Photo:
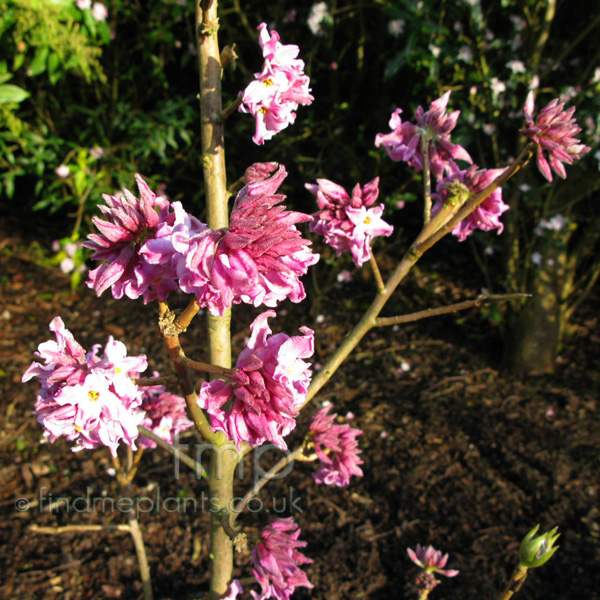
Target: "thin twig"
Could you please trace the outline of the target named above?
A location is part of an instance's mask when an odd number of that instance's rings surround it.
[[[177,362],[193,370],[210,373],[223,377],[230,377],[236,373],[236,369],[230,369],[206,363],[195,361],[186,357],[177,357]]]
[[[300,446],[290,453],[281,458],[263,477],[257,481],[254,485],[234,507],[230,520],[231,525],[233,525],[238,517],[243,511],[251,499],[256,496],[259,492],[276,474],[302,455],[305,447],[304,441]]]
[[[220,118],[218,120],[219,123],[223,123],[238,109],[242,102],[242,98],[240,95],[238,98],[225,108],[221,114]]]
[[[529,142],[514,163],[483,191],[476,196],[468,200],[455,216],[437,230],[433,230],[430,235],[421,242],[415,241],[405,254],[388,279],[383,291],[375,297],[370,306],[351,332],[344,339],[337,349],[322,368],[313,378],[308,390],[305,401],[300,408],[306,406],[325,384],[354,349],[369,330],[376,326],[377,317],[395,290],[422,255],[438,241],[453,229],[455,225],[471,213],[476,208],[494,191],[522,168],[534,153],[537,145]],[[434,219],[424,227],[424,231],[429,229]],[[417,239],[423,238],[421,233]]]
[[[408,314],[392,317],[377,318],[376,322],[376,326],[387,326],[405,323],[459,311],[495,302],[501,302],[521,298],[531,297],[531,294],[523,293],[508,293],[510,294],[487,295],[482,295],[474,299],[436,308],[431,308]]]
[[[161,448],[172,454],[177,459],[194,471],[198,477],[208,478],[208,474],[201,464],[196,461],[187,454],[181,451],[175,446],[165,441],[151,431],[142,426],[138,427],[140,433],[153,441]]]
[[[186,331],[188,327],[195,315],[199,312],[200,308],[197,302],[196,298],[192,299],[188,305],[181,314],[177,317],[173,323],[178,333],[182,333]]]
[[[142,532],[139,526],[139,522],[133,510],[127,513],[129,525],[129,530],[133,540],[136,551],[142,584],[144,600],[153,600],[153,593],[149,565]]]
[[[168,335],[161,330],[162,335],[178,378],[179,385],[186,402],[190,415],[196,427],[206,440],[212,443],[222,439],[222,434],[216,434],[212,432],[207,418],[203,411],[197,403],[198,397],[188,368],[177,360],[185,358],[185,354],[181,346],[178,334]],[[159,312],[162,320],[171,312],[166,302],[159,301]]]
[[[79,525],[71,525],[55,527],[41,526],[35,524],[29,525],[29,530],[33,532],[48,535],[53,535],[65,533],[82,532],[90,532],[107,531],[125,533],[130,533],[130,527],[128,524],[106,525],[95,524]]]
[[[150,387],[160,385],[177,383],[178,379],[176,375],[169,375],[165,376],[151,378],[146,378],[132,379],[134,384],[140,387]]]
[[[524,567],[519,564],[515,569],[512,575],[510,580],[503,591],[500,594],[496,600],[508,600],[516,593],[520,590],[527,576],[528,569]]]
[[[421,141],[423,160],[424,197],[424,224],[428,223],[431,217],[432,200],[431,199],[431,181],[430,172],[429,149],[429,141],[425,135]]]
[[[372,248],[370,250],[370,264],[375,280],[378,292],[382,292],[385,287],[378,265],[374,256]]]

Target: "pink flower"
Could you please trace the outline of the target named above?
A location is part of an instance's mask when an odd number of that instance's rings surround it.
[[[202,384],[197,403],[210,415],[212,431],[223,431],[229,440],[233,440],[239,450],[243,441],[253,447],[269,441],[283,449],[288,449],[283,438],[294,429],[299,408],[304,402],[311,377],[310,365],[302,360],[314,354],[314,332],[306,327],[301,327],[302,336],[290,337],[283,333],[272,335],[267,323],[267,318],[276,316],[275,311],[266,311],[257,317],[251,326],[251,336],[247,346],[241,353],[237,362],[237,374],[228,382],[217,380]],[[234,403],[226,413],[222,408],[232,398]]]
[[[61,318],[56,316],[51,322],[49,328],[55,335],[56,341],[50,340],[39,345],[35,355],[44,360],[44,365],[34,361],[23,375],[22,381],[26,382],[34,377],[38,378],[44,385],[51,388],[66,385],[82,384],[87,372],[86,352],[74,338],[70,331],[66,329]]]
[[[227,594],[220,600],[236,600],[237,596],[243,592],[243,588],[240,582],[234,579],[230,585]]]
[[[456,570],[443,570],[448,560],[448,554],[442,555],[441,551],[436,550],[431,546],[426,547],[421,547],[420,544],[417,544],[416,552],[409,548],[407,551],[411,560],[418,566],[431,573],[438,573],[447,577],[456,577],[460,572]]]
[[[194,236],[174,247],[181,252],[182,259],[177,263],[180,287],[186,292],[195,294],[200,306],[207,306],[212,315],[221,316],[225,309],[242,302],[252,304],[257,307],[262,305],[273,307],[283,300],[288,298],[295,303],[305,299],[305,290],[299,278],[320,258],[309,249],[310,242],[302,237],[295,225],[300,222],[309,221],[311,217],[302,213],[287,211],[279,204],[286,196],[275,193],[286,175],[285,167],[280,166],[272,176],[267,175],[274,169],[274,163],[254,165],[248,176],[251,182],[242,189],[236,199],[231,213],[229,229],[220,231],[209,230]]]
[[[362,476],[363,472],[358,465],[364,462],[357,456],[360,452],[356,438],[362,431],[352,428],[347,424],[335,424],[336,414],[328,415],[330,405],[317,411],[310,422],[309,430],[317,454],[321,461],[321,465],[318,471],[313,476],[317,483],[324,483],[328,485],[344,486],[348,484],[352,475]]]
[[[146,412],[141,425],[170,444],[174,443],[177,435],[193,426],[193,422],[187,419],[185,399],[180,396],[167,392],[163,385],[143,387],[141,409]],[[143,448],[155,448],[157,443],[142,435],[139,439],[139,445]],[[158,377],[158,373],[154,373],[154,377]]]
[[[143,295],[145,303],[158,298],[165,301],[171,291],[177,289],[174,269],[168,264],[153,264],[144,258],[144,248],[148,241],[157,238],[159,226],[164,227],[173,222],[175,218],[168,201],[155,195],[139,175],[135,175],[140,193],[140,199],[135,198],[128,190],[124,190],[124,197],[103,195],[106,205],[99,207],[107,220],[94,217],[93,222],[101,233],[88,235],[88,240],[83,245],[94,250],[93,259],[103,261],[101,265],[89,273],[90,278],[87,283],[99,296],[110,287],[113,297],[118,299],[125,295],[133,300]]]
[[[533,117],[534,103],[534,92],[529,91],[523,112],[526,120],[526,128],[520,130],[521,133],[538,144],[537,153],[537,165],[542,175],[549,181],[553,181],[552,170],[561,178],[566,178],[566,173],[563,163],[572,164],[575,159],[579,159],[592,148],[582,144],[575,136],[581,131],[573,117],[575,106],[564,111],[564,104],[557,99],[552,100],[546,107],[542,109],[534,121]],[[547,152],[547,159],[543,151]]]
[[[306,547],[306,543],[298,540],[300,530],[291,517],[284,519],[277,519],[261,531],[258,542],[252,553],[252,559],[254,567],[254,576],[261,586],[261,593],[251,592],[253,600],[265,600],[269,598],[274,598],[278,600],[288,600],[298,586],[313,588],[306,575],[299,566],[303,564],[309,564],[313,562],[299,552],[298,548]]]
[[[55,172],[58,177],[63,179],[69,176],[70,172],[70,168],[66,165],[62,164],[55,169]]]
[[[35,406],[38,421],[44,428],[44,436],[52,442],[61,436],[75,443],[74,451],[102,446],[108,446],[115,457],[120,441],[135,449],[135,441],[138,436],[138,426],[145,414],[139,409],[143,395],[130,379],[146,368],[146,356],[127,357],[124,345],[110,337],[105,348],[103,355],[99,357],[100,346],[96,346],[88,353],[77,343],[60,318],[56,317],[51,323],[50,328],[56,334],[56,342],[50,340],[39,345],[36,355],[45,361],[44,366],[34,361],[22,377],[23,383],[36,376],[42,384]]]
[[[326,242],[335,249],[337,257],[345,251],[350,251],[355,265],[359,267],[371,258],[371,243],[374,237],[382,235],[388,236],[393,233],[393,227],[381,219],[384,206],[371,207],[378,197],[379,192],[378,185],[380,178],[376,178],[362,188],[358,184],[354,187],[351,198],[344,188],[328,180],[318,179],[316,184],[306,184],[305,187],[316,196],[318,205],[321,210],[313,215],[313,221],[310,226],[310,230],[324,236]]]
[[[91,12],[92,15],[95,20],[101,22],[105,21],[108,15],[108,11],[104,5],[99,2],[94,2]]]
[[[83,10],[91,8],[92,4],[92,0],[77,0],[76,5],[80,10]]]
[[[304,72],[304,62],[297,58],[300,49],[295,45],[281,45],[278,33],[274,31],[269,35],[266,24],[262,22],[259,26],[259,42],[263,51],[264,63],[262,72],[255,74],[255,80],[248,85],[242,94],[242,103],[239,108],[240,112],[252,114],[256,120],[256,130],[252,140],[257,144],[261,145],[287,126],[295,121],[296,116],[295,111],[300,104],[309,105],[314,99],[310,94],[309,79]]]
[[[487,231],[498,229],[498,234],[502,233],[504,226],[498,218],[509,208],[502,200],[502,191],[499,187],[478,206],[472,213],[453,228],[452,234],[458,237],[459,241],[463,241],[476,229]],[[469,190],[472,195],[476,195],[484,189],[503,173],[505,169],[482,169],[478,170],[476,164],[465,170],[461,170],[453,163],[448,170],[448,175],[441,180],[437,187],[437,193],[432,195],[432,198],[442,200],[435,204],[432,210],[432,214],[436,214],[442,206],[448,197],[448,183],[457,180],[463,183]]]
[[[398,109],[393,113],[389,123],[392,132],[388,134],[377,134],[375,142],[376,147],[384,146],[392,160],[406,162],[417,171],[421,170],[423,166],[422,144],[423,140],[429,145],[429,155],[431,171],[438,180],[442,178],[444,167],[450,164],[451,160],[463,160],[472,164],[472,158],[462,146],[450,142],[450,133],[455,127],[460,113],[459,109],[447,115],[446,110],[451,91],[449,91],[441,97],[431,103],[430,109],[426,112],[419,106],[415,114],[417,124],[402,122],[400,116],[402,110]]]

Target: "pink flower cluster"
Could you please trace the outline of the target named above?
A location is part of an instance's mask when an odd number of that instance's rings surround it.
[[[50,324],[50,330],[55,333],[56,341],[50,340],[39,345],[35,354],[43,360],[43,364],[34,361],[23,375],[22,382],[35,378],[40,379],[42,386],[35,405],[38,422],[44,426],[44,436],[52,442],[61,436],[75,443],[73,451],[96,448],[103,445],[109,447],[114,456],[121,441],[135,450],[135,441],[138,436],[138,427],[145,414],[140,408],[143,394],[131,379],[147,368],[146,356],[128,357],[125,345],[110,336],[101,357],[99,353],[101,348],[98,344],[88,353],[77,343],[60,318],[56,317]]]
[[[259,34],[259,42],[263,52],[264,64],[261,72],[255,74],[255,80],[249,84],[241,95],[242,99],[239,111],[252,114],[257,122],[253,141],[260,145],[295,121],[296,115],[295,111],[299,105],[309,105],[315,99],[310,95],[309,78],[304,72],[304,62],[297,58],[299,51],[298,45],[281,45],[279,34],[274,31],[269,34],[266,23],[262,23],[258,26]]]
[[[423,547],[418,543],[415,551],[409,548],[407,551],[412,562],[426,571],[434,573],[438,573],[447,577],[454,577],[460,574],[458,570],[444,569],[445,566],[448,560],[448,554],[442,555],[442,552],[435,549],[431,546]]]
[[[254,567],[253,574],[261,586],[261,593],[251,592],[253,600],[266,600],[271,597],[280,600],[289,600],[297,587],[313,588],[305,573],[300,569],[300,565],[313,563],[312,561],[299,552],[298,548],[306,547],[307,543],[298,540],[300,530],[291,517],[286,519],[276,519],[261,532],[258,543],[252,553],[252,559]]]
[[[321,465],[319,469],[313,476],[317,483],[324,483],[328,485],[344,486],[348,484],[352,475],[362,476],[363,472],[358,465],[364,462],[357,456],[360,452],[356,438],[362,431],[352,428],[347,424],[335,424],[336,414],[328,415],[330,405],[317,411],[311,420],[309,430],[316,453],[321,461]]]
[[[528,95],[523,111],[526,121],[526,128],[520,130],[522,134],[538,143],[537,156],[537,165],[542,175],[549,181],[553,181],[552,170],[562,178],[566,178],[566,173],[563,163],[571,164],[592,149],[582,144],[575,136],[581,131],[573,117],[575,106],[564,111],[564,104],[557,99],[552,100],[549,104],[540,111],[536,119],[533,118],[534,102],[534,94],[532,89]],[[544,151],[548,154],[548,158],[544,155]]]
[[[253,447],[269,441],[283,449],[288,449],[283,438],[294,429],[299,407],[303,404],[311,377],[310,365],[303,361],[314,353],[314,332],[305,326],[300,329],[303,335],[291,337],[283,333],[272,335],[267,323],[267,318],[276,316],[275,311],[266,311],[257,317],[251,326],[251,336],[246,348],[241,352],[237,362],[237,371],[230,382],[215,380],[202,384],[198,399],[198,405],[209,413],[212,431],[221,431],[240,448],[243,441]],[[223,411],[223,406],[233,398],[233,404],[228,411]]]
[[[497,229],[498,235],[502,233],[504,227],[499,218],[510,207],[502,201],[502,188],[497,188],[467,217],[457,224],[452,230],[452,234],[458,237],[459,241],[464,241],[474,230],[479,229],[486,231]],[[479,169],[474,165],[465,170],[460,169],[454,163],[447,171],[447,175],[437,184],[437,193],[431,197],[440,201],[433,206],[432,213],[436,214],[448,198],[448,184],[454,181],[459,181],[467,187],[472,195],[476,195],[481,192],[499,176],[503,173],[505,169]]]
[[[115,299],[124,294],[131,298],[143,296],[145,302],[158,298],[163,300],[176,288],[195,295],[201,308],[207,307],[212,315],[221,316],[226,309],[241,302],[272,307],[287,298],[297,303],[306,297],[300,278],[320,257],[309,250],[310,242],[302,237],[295,224],[312,219],[308,215],[287,211],[280,204],[286,196],[275,193],[286,175],[285,168],[274,163],[254,165],[255,178],[239,192],[233,208],[229,230],[214,231],[186,212],[178,201],[172,204],[155,196],[137,175],[141,196],[139,200],[126,190],[124,199],[105,196],[108,206],[101,208],[107,220],[94,219],[101,235],[91,234],[85,245],[95,250],[93,257],[105,262],[91,273],[88,284],[100,294],[110,286]]]
[[[406,162],[417,171],[421,170],[423,166],[423,143],[428,147],[431,171],[438,180],[442,178],[444,169],[454,160],[463,160],[472,164],[472,159],[468,153],[462,146],[450,142],[450,133],[455,127],[460,113],[459,109],[447,115],[446,111],[451,91],[448,91],[440,98],[432,102],[428,111],[419,106],[415,114],[416,124],[408,122],[403,123],[400,116],[402,109],[394,110],[388,126],[394,131],[388,134],[376,134],[375,147],[384,146],[392,160]]]
[[[140,425],[151,431],[169,444],[174,444],[178,434],[192,427],[194,423],[186,417],[186,404],[184,398],[175,394],[167,392],[165,386],[161,385],[142,387],[142,400],[140,408],[146,413]],[[157,443],[141,434],[137,442],[141,448],[156,448]],[[153,376],[158,377],[159,373],[155,372]]]
[[[143,297],[145,303],[155,299],[165,300],[170,292],[178,288],[174,270],[150,263],[144,255],[147,243],[160,235],[159,230],[175,220],[175,216],[168,201],[164,198],[156,196],[140,176],[135,175],[140,195],[139,200],[125,189],[123,195],[115,196],[103,195],[107,206],[99,206],[106,220],[94,216],[93,221],[100,233],[88,235],[88,240],[82,244],[93,250],[92,259],[102,261],[101,265],[89,273],[90,278],[86,285],[92,288],[100,295],[109,287],[114,298],[119,299],[124,295],[132,299]],[[183,210],[179,205],[179,213]]]
[[[372,207],[379,194],[379,178],[376,178],[362,188],[357,183],[350,197],[342,186],[325,179],[318,179],[316,184],[305,184],[306,188],[317,197],[317,202],[320,210],[313,215],[313,221],[310,225],[310,230],[324,236],[326,242],[335,249],[337,257],[345,251],[351,251],[354,264],[359,267],[371,257],[371,243],[374,237],[382,235],[390,236],[394,228],[380,218],[385,206]]]

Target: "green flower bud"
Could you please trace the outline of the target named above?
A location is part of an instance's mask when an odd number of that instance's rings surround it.
[[[445,189],[448,193],[448,196],[445,202],[449,205],[454,206],[461,206],[468,200],[470,193],[469,188],[463,183],[456,178],[445,185]]]
[[[527,568],[533,568],[538,567],[546,563],[555,553],[559,546],[553,547],[560,534],[556,533],[558,528],[556,526],[553,530],[537,536],[535,535],[539,528],[537,524],[524,538],[521,543],[519,552],[520,554],[520,566]]]

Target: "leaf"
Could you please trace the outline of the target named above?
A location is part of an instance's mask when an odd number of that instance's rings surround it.
[[[74,178],[75,190],[78,195],[82,195],[85,189],[87,183],[87,179],[86,174],[84,170],[78,170],[75,174]]]
[[[20,53],[16,55],[15,56],[13,60],[13,69],[11,70],[15,71],[19,69],[23,64],[25,60],[25,55],[24,53]]]
[[[35,76],[39,75],[45,71],[47,67],[47,60],[49,52],[49,46],[43,46],[38,49],[26,73],[30,76]]]
[[[10,84],[2,84],[0,87],[0,104],[15,103],[19,103],[23,101],[30,96],[30,93],[23,89],[17,86]]]
[[[59,56],[56,52],[52,52],[49,56],[48,59],[48,63],[47,61],[49,75],[55,73],[55,72],[59,66],[61,61]]]

